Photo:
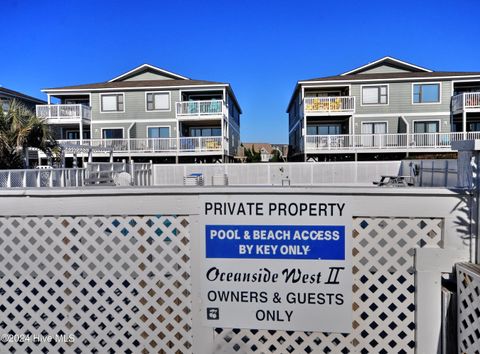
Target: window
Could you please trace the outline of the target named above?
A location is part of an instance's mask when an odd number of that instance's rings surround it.
[[[102,138],[105,139],[123,139],[123,129],[121,128],[110,128],[108,129],[102,129]]]
[[[2,109],[5,113],[6,112],[8,111],[10,106],[10,102],[7,100],[0,100],[0,105],[1,103]]]
[[[341,134],[341,124],[319,124],[317,125],[308,125],[307,128],[307,135],[337,135]]]
[[[439,122],[437,121],[421,121],[417,122],[414,122],[414,132],[417,133],[437,133],[439,130]]]
[[[413,103],[440,103],[440,84],[435,83],[433,84],[413,84]]]
[[[479,132],[480,130],[480,122],[470,122],[468,125],[468,130],[466,131],[475,132]],[[459,131],[461,131],[460,129]]]
[[[388,85],[381,85],[379,86],[362,86],[362,105],[369,105],[388,104]]]
[[[221,128],[200,128],[194,127],[196,128],[190,128],[190,136],[193,137],[200,137],[217,136],[221,136]]]
[[[147,93],[146,95],[147,111],[164,110],[169,110],[170,108],[170,94],[167,92],[153,92],[151,93]]]
[[[80,139],[80,135],[79,131],[67,131],[66,134],[66,139],[71,139],[78,140]],[[84,131],[83,134],[83,139],[90,139],[90,132],[88,131]]]
[[[124,110],[124,98],[123,94],[104,94],[106,95],[101,95],[101,111],[104,112],[123,112]]]
[[[147,135],[148,133],[148,138],[169,138],[170,136],[170,128],[168,127],[149,127],[148,130]]]

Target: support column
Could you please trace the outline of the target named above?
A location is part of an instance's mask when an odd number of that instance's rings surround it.
[[[467,129],[466,129],[467,127],[466,126],[467,122],[466,117],[466,113],[463,109],[462,115],[463,121],[463,137],[465,141],[466,137],[466,133]]]
[[[83,145],[83,125],[81,121],[79,124],[79,131],[80,145]]]

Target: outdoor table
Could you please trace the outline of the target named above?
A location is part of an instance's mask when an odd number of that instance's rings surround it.
[[[411,182],[412,177],[410,176],[406,176],[386,175],[382,175],[380,181],[374,181],[373,183],[374,185],[378,185],[380,187],[388,186],[393,187],[393,186],[402,187],[412,186],[414,185],[412,181]]]

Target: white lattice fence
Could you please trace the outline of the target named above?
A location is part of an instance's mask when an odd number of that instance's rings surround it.
[[[0,343],[1,353],[192,353],[191,281],[190,277],[189,222],[187,217],[161,216],[91,216],[84,217],[0,217],[0,332],[12,334],[34,334],[38,335],[73,334],[75,341],[71,343]],[[216,328],[213,333],[216,352],[262,353],[414,353],[415,316],[413,255],[414,248],[442,246],[443,219],[410,218],[358,218],[353,219],[353,332],[349,334],[334,334],[307,332],[227,329]]]
[[[1,334],[42,336],[53,335],[73,335],[74,342],[30,342],[18,343],[10,342],[3,337],[0,346],[0,353],[187,353],[191,351],[192,339],[190,260],[188,218],[171,216],[93,216],[85,217],[0,217],[0,330]]]
[[[468,263],[464,263],[456,265],[457,275],[458,319],[458,352],[464,354],[480,354],[480,265],[476,265]]]
[[[414,249],[425,247],[440,247],[442,243],[443,219],[397,218],[358,218],[353,220],[353,274],[354,278],[353,293],[353,331],[349,335],[306,332],[230,329],[216,329],[215,350],[220,352],[257,353],[414,353],[415,344]]]

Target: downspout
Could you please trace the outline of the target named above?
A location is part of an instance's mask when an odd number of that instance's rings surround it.
[[[410,145],[410,125],[409,123],[404,116],[399,117],[402,119],[406,126],[406,130],[407,136],[406,140],[407,148],[408,149]]]
[[[128,128],[127,131],[127,136],[128,142],[127,140],[128,151],[129,161],[131,161],[131,143],[130,145],[131,139],[131,130],[136,123],[137,122],[132,122]]]
[[[400,116],[401,120],[402,119],[406,126],[406,148],[407,152],[406,153],[406,157],[409,157],[409,148],[411,143],[410,138],[411,138],[410,131],[410,125],[409,123],[404,116]]]

